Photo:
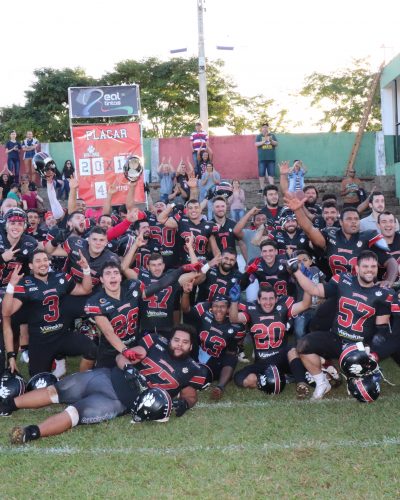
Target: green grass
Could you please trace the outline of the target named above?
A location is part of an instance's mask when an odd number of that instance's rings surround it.
[[[344,385],[333,391],[320,403],[299,402],[295,400],[294,385],[290,384],[280,396],[268,397],[258,391],[240,390],[231,385],[227,389],[223,400],[218,403],[210,402],[208,392],[201,393],[199,405],[179,419],[174,417],[166,424],[148,423],[132,425],[128,416],[103,424],[79,427],[63,435],[41,440],[23,447],[9,447],[7,434],[13,425],[35,423],[56,411],[59,407],[33,411],[21,411],[1,420],[0,467],[0,498],[125,498],[129,497],[142,498],[344,498],[395,498],[400,496],[399,411],[400,395],[398,386],[392,387],[383,382],[381,397],[373,404],[363,405],[347,396]],[[387,378],[400,383],[400,371],[391,360],[382,364]]]

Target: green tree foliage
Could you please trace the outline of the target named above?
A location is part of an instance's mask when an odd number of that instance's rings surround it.
[[[355,59],[352,66],[329,74],[323,74],[315,72],[306,77],[304,86],[300,93],[301,96],[310,97],[312,106],[322,110],[324,116],[316,124],[322,127],[328,124],[330,132],[343,131],[357,131],[368,98],[374,74],[366,59]],[[375,93],[370,116],[365,130],[372,131],[381,130],[380,97],[379,92]]]
[[[166,137],[186,135],[193,131],[194,123],[199,117],[198,62],[196,58],[185,59],[177,57],[164,62],[156,58],[147,58],[140,61],[130,60],[122,61],[116,65],[113,71],[96,80],[88,76],[82,68],[56,70],[49,68],[38,69],[34,72],[35,80],[31,89],[25,92],[26,100],[25,106],[13,106],[0,109],[0,134],[3,140],[8,136],[10,130],[15,129],[19,137],[23,137],[26,130],[31,129],[41,141],[70,141],[67,88],[74,86],[139,84],[144,135],[148,137]],[[283,132],[286,110],[282,110],[274,116],[270,109],[274,106],[274,101],[263,96],[245,97],[238,92],[233,81],[223,73],[223,61],[208,62],[207,71],[209,118],[209,128],[225,127],[235,134],[251,133],[258,129],[261,122],[268,120],[275,131]]]

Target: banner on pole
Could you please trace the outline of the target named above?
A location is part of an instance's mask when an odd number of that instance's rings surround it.
[[[83,199],[89,207],[98,207],[103,205],[110,185],[115,183],[117,191],[112,199],[112,205],[125,204],[129,183],[123,173],[123,167],[128,156],[137,155],[143,158],[139,123],[120,123],[116,124],[72,126],[72,133],[76,175],[79,182],[79,197]],[[145,200],[143,174],[138,181],[135,193],[135,201],[142,204]]]
[[[70,118],[90,118],[99,117],[103,118],[121,116],[137,116],[139,113],[139,94],[137,85],[120,85],[122,86],[89,87],[71,87],[68,89],[69,95]]]

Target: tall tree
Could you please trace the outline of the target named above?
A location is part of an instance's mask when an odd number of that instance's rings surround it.
[[[330,132],[343,131],[354,131],[358,128],[370,90],[374,74],[367,60],[363,59],[355,59],[352,66],[329,74],[324,74],[315,72],[306,77],[304,86],[300,92],[301,96],[311,97],[311,105],[323,111],[323,117],[316,123],[322,128],[328,124]],[[379,91],[374,96],[371,113],[365,130],[372,131],[381,130],[380,98]]]

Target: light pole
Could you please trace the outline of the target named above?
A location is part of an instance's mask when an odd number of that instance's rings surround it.
[[[204,130],[208,133],[208,106],[207,87],[206,66],[206,62],[204,42],[204,27],[203,23],[204,5],[204,0],[197,0],[198,22],[198,63],[199,85],[199,98],[200,118]]]

